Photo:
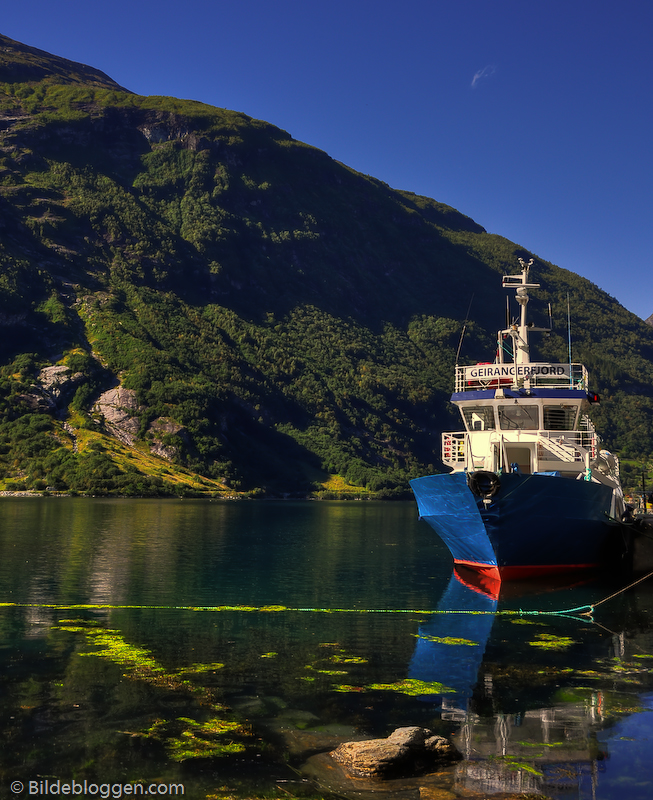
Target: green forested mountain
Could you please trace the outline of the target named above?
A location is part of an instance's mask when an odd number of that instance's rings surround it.
[[[0,478],[5,489],[54,487],[79,491],[136,493],[257,491],[292,493],[360,487],[389,496],[406,491],[408,478],[437,468],[441,429],[458,425],[447,405],[462,322],[471,308],[461,360],[492,360],[496,329],[503,324],[505,301],[500,275],[517,271],[516,257],[533,255],[440,202],[399,190],[359,173],[271,125],[232,111],[167,97],[142,97],[126,91],[100,72],[0,37]],[[567,359],[567,293],[572,303],[574,359],[587,363],[604,403],[592,413],[609,446],[629,458],[641,458],[652,452],[653,329],[587,280],[535,257],[534,276],[542,285],[529,306],[536,322],[550,300],[558,333],[541,342],[540,357]]]

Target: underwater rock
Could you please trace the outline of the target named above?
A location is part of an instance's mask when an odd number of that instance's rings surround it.
[[[296,762],[305,761],[313,754],[329,752],[339,745],[343,740],[342,726],[322,726],[318,729],[302,730],[287,728],[281,728],[265,727],[269,737],[278,742],[282,750],[287,753],[290,759]],[[351,728],[348,732],[349,737],[356,734]]]
[[[454,775],[452,766],[446,765],[441,770],[436,766],[437,771],[419,776],[390,777],[381,780],[377,777],[360,777],[354,775],[342,765],[334,760],[329,753],[320,753],[310,757],[299,769],[301,775],[321,788],[348,800],[458,800],[459,796],[453,792]]]
[[[389,775],[416,773],[432,766],[437,762],[458,760],[460,756],[452,743],[444,737],[433,734],[430,730],[418,727],[407,727],[398,729],[385,739],[379,739],[356,742],[347,742],[340,745],[331,753],[332,758],[340,763],[353,775],[364,777],[377,777],[382,778]]]
[[[266,737],[276,742],[283,751],[292,759],[297,761],[306,759],[312,754],[331,751],[343,742],[352,741],[358,734],[353,726],[333,724],[321,724],[319,719],[313,713],[294,709],[285,709],[277,716],[271,718],[257,720],[257,727],[264,732]]]
[[[432,771],[419,775],[408,775],[384,778],[355,776],[341,764],[335,761],[329,753],[320,753],[310,757],[299,769],[300,774],[323,790],[327,790],[346,800],[461,800],[467,798],[478,800],[549,800],[546,796],[539,793],[506,792],[492,793],[474,791],[458,784],[456,777],[459,766],[447,762],[436,762]]]
[[[316,726],[314,725],[320,721],[316,715],[309,711],[298,709],[286,708],[277,715],[277,721],[282,725],[289,725],[298,729],[303,729]]]
[[[250,719],[265,716],[268,712],[268,708],[264,699],[258,696],[247,695],[243,695],[229,700],[230,707],[247,719]]]

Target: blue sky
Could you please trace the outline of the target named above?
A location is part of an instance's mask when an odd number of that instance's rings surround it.
[[[650,243],[653,214],[653,46],[653,4],[644,0],[396,0],[275,0],[110,0],[34,0],[3,5],[0,32],[21,42],[97,67],[134,92],[190,98],[269,121],[361,172],[456,207],[493,233],[505,236],[547,260],[585,276],[644,319],[653,313],[653,273]]]

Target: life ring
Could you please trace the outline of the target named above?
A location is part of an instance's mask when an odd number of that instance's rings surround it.
[[[474,472],[468,473],[467,480],[468,486],[473,494],[484,499],[493,497],[497,494],[501,487],[501,482],[499,476],[493,472],[483,470],[479,470]]]

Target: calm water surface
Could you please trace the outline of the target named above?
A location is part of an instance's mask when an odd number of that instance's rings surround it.
[[[186,797],[200,798],[316,792],[314,780],[325,783],[317,754],[358,736],[385,736],[401,725],[421,725],[454,737],[464,760],[440,774],[438,787],[457,792],[542,791],[555,798],[641,799],[653,797],[653,579],[597,608],[593,618],[505,612],[556,611],[598,601],[618,588],[603,581],[562,588],[545,585],[512,588],[497,602],[452,578],[449,555],[427,526],[418,522],[413,503],[359,503],[158,501],[1,498],[0,505],[0,716],[4,746],[0,758],[0,797],[30,796],[64,782],[115,797],[122,783],[183,783]],[[383,797],[419,797],[418,789],[399,783]],[[466,614],[427,613],[453,610],[475,612]]]

